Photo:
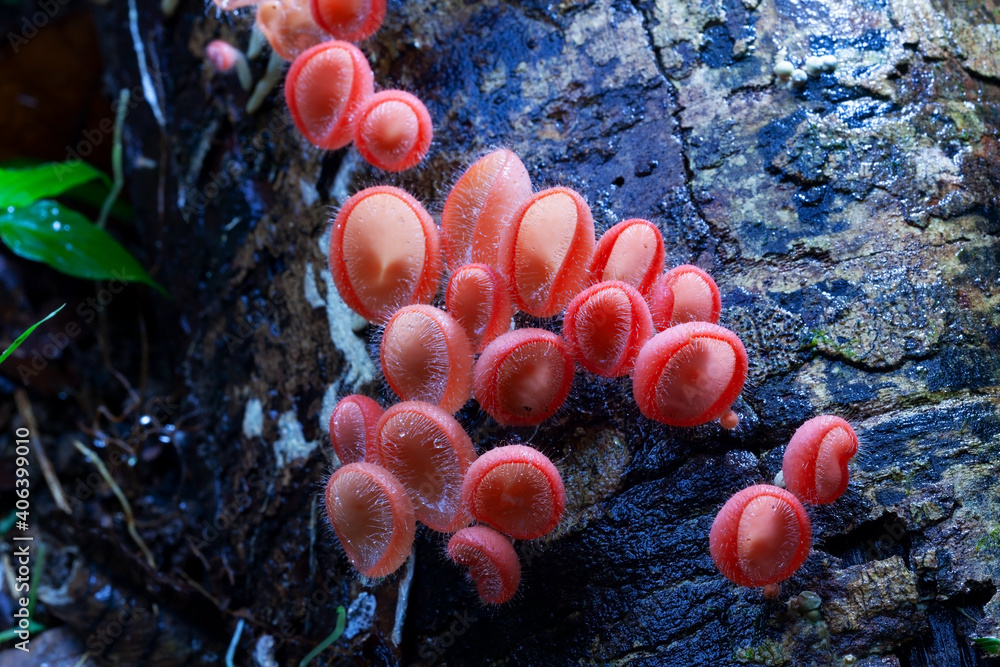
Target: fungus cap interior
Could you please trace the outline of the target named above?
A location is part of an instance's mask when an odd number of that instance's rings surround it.
[[[373,312],[385,313],[407,303],[415,292],[426,261],[426,239],[424,230],[418,215],[406,202],[389,193],[377,193],[365,197],[353,208],[345,224],[342,246],[344,263],[351,286],[364,306]]]

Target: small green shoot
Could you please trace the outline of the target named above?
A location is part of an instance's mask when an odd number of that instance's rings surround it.
[[[299,664],[299,667],[305,667],[322,652],[336,641],[344,632],[346,625],[346,612],[344,606],[339,606],[337,611],[338,615],[337,622],[334,631],[308,654],[302,660]]]
[[[46,321],[50,319],[65,307],[66,303],[59,307],[44,318],[30,327],[15,340],[0,356],[0,363],[7,359],[30,335],[34,330]],[[6,532],[6,530],[1,532]]]

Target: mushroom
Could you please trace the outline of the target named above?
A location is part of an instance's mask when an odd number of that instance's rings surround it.
[[[664,271],[664,246],[662,236],[658,228],[646,219],[633,218],[621,222],[608,229],[597,242],[590,270],[590,282],[595,283],[605,281],[621,281],[631,285],[644,295],[648,294],[654,282]]]
[[[831,415],[821,415],[808,420],[796,430],[784,453],[782,473],[786,488],[804,502],[812,504],[828,504],[839,498],[847,488],[849,481],[848,463],[858,450],[858,441],[856,433],[849,423],[839,417]]]
[[[492,604],[502,604],[510,600],[519,588],[521,573],[520,562],[510,540],[492,528],[477,525],[459,530],[450,539],[447,548],[448,557],[456,563],[467,566],[470,578],[475,582],[480,598],[485,602]]]
[[[693,265],[682,265],[672,269],[661,276],[653,286],[650,297],[650,308],[654,324],[660,331],[684,322],[700,321],[717,324],[721,311],[721,299],[719,290],[714,280],[707,272]],[[670,291],[670,297],[666,296],[666,291]]]
[[[464,172],[448,195],[444,204],[441,220],[443,243],[449,266],[453,269],[473,262],[485,264],[495,269],[500,270],[498,254],[500,240],[511,223],[513,214],[532,195],[532,185],[526,169],[520,159],[509,149],[498,149],[480,158]]]
[[[503,233],[498,254],[501,272],[509,281],[513,301],[519,309],[537,317],[550,317],[562,310],[587,283],[595,245],[593,218],[589,207],[580,194],[570,188],[556,187],[539,192],[526,201],[513,216],[511,224]]]
[[[386,13],[386,0],[309,0],[311,15],[319,27],[337,39],[354,42],[363,40],[371,36],[382,26]]]
[[[762,587],[776,584],[792,576],[801,566],[809,555],[811,544],[811,525],[805,510],[797,498],[787,491],[771,485],[755,485],[737,493],[726,502],[713,522],[709,538],[710,553],[717,567],[726,578],[737,584],[748,587]]]
[[[618,377],[631,372],[637,355],[644,344],[655,332],[647,304],[638,290],[631,285],[619,280],[599,283],[583,291],[570,302],[564,317],[563,334],[574,356],[587,371],[607,377]]]
[[[564,340],[556,334],[536,328],[523,328],[501,335],[488,345],[473,366],[473,393],[483,410],[503,425],[535,425],[552,416],[565,401],[571,388],[575,369],[573,358]]]
[[[394,172],[404,171],[419,163],[427,153],[433,138],[433,127],[429,113],[421,100],[409,93],[396,90],[385,90],[370,96],[358,109],[354,126],[354,139],[356,147],[363,158],[377,168]]]
[[[500,274],[488,265],[475,263],[462,266],[453,272],[448,282],[445,297],[446,310],[455,318],[465,331],[475,352],[482,352],[485,346],[502,334],[509,331],[513,315],[513,308],[506,282]]]
[[[469,468],[464,479],[462,493],[464,503],[473,518],[517,539],[533,539],[549,533],[558,525],[565,508],[565,491],[559,471],[546,456],[534,448],[523,445],[507,445],[490,450],[478,458]]]
[[[673,426],[696,426],[724,417],[741,392],[747,376],[748,364],[747,354],[742,342],[736,334],[718,325],[702,322],[690,322],[669,328],[653,337],[643,346],[636,360],[633,378],[633,394],[640,410],[646,417]],[[726,418],[732,424],[732,416]]]
[[[365,577],[384,577],[397,570],[411,553],[415,530],[414,510],[406,490],[389,471],[373,463],[357,462],[340,467],[329,479],[325,493],[327,516],[352,565]]]
[[[374,460],[371,453],[374,446],[375,428],[384,411],[373,399],[359,395],[350,395],[340,400],[332,412],[329,423],[329,431],[332,448],[342,464]]]
[[[476,459],[475,450],[469,437],[459,423],[448,413],[435,405],[419,401],[408,401],[391,406],[377,423],[374,449],[376,461],[398,479],[409,494],[417,519],[432,529],[441,532],[451,532],[468,525],[471,521],[462,500],[463,477]]]
[[[329,258],[332,277],[344,302],[354,311],[369,321],[385,321],[399,308],[406,305],[429,302],[436,293],[441,279],[442,263],[439,236],[433,220],[421,204],[403,189],[387,186],[377,186],[360,191],[346,201],[337,215],[331,236]]]
[[[451,414],[457,411],[471,398],[472,349],[464,329],[451,315],[435,307],[424,305],[414,305],[401,308],[391,318],[384,329],[380,348],[381,366],[387,382],[395,393],[403,400],[421,400],[438,405]]]
[[[355,45],[341,41],[330,41],[313,46],[296,57],[287,75],[284,90],[287,104],[293,120],[300,131],[313,145],[330,150],[343,147],[351,143],[355,116],[363,101],[373,94],[374,82],[373,73],[363,53]]]

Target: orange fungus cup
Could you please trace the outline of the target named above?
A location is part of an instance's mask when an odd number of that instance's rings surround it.
[[[521,576],[521,566],[517,555],[509,539],[497,531],[486,526],[477,525],[459,530],[449,540],[447,551],[449,558],[456,563],[467,566],[470,578],[475,582],[481,599],[490,604],[502,604],[510,600],[518,590]]]
[[[572,300],[566,310],[563,326],[563,334],[573,354],[583,367],[590,372],[607,377],[617,377],[630,373],[641,348],[655,333],[647,304],[637,289],[626,283],[617,281],[599,283],[583,291]]]
[[[350,395],[340,400],[331,414],[329,425],[329,432],[332,446],[340,462],[344,464],[365,461],[373,461],[371,454],[374,444],[375,427],[383,412],[381,406],[371,398],[359,395]]]
[[[390,472],[375,464],[360,462],[342,466],[331,477],[326,485],[325,500],[328,518],[351,563],[365,577],[382,577],[391,574],[404,562],[411,552],[415,531],[415,518],[412,504],[406,491]]]
[[[717,323],[721,312],[721,298],[719,290],[714,280],[707,272],[693,265],[683,265],[674,268],[662,275],[652,287],[649,295],[651,312],[655,326],[661,331],[677,324],[694,321]]]
[[[355,45],[342,41],[329,41],[316,45],[296,57],[286,77],[285,96],[290,113],[298,129],[314,145],[329,150],[343,147],[352,142],[355,116],[362,103],[373,94],[374,82],[372,71],[362,52]]]
[[[736,584],[748,587],[760,587],[772,585],[791,577],[801,566],[808,556],[811,546],[811,528],[809,519],[799,500],[789,492],[771,485],[756,485],[738,492],[725,503],[713,522],[709,539],[711,556],[721,573]]]
[[[527,170],[518,156],[508,149],[498,149],[479,159],[464,172],[446,198],[441,218],[443,243],[449,267],[453,269],[468,263],[482,263],[499,270],[500,266],[498,254],[500,241],[511,223],[514,214],[532,194],[532,185]]]
[[[558,525],[565,508],[565,491],[559,471],[545,455],[531,447],[520,445],[506,445],[486,452],[468,469],[463,485],[463,498],[466,506],[474,519],[516,539],[533,539],[549,533]]]
[[[636,360],[633,378],[633,395],[640,410],[646,417],[673,426],[695,426],[713,421],[725,415],[742,390],[747,376],[748,360],[745,348],[737,335],[721,326],[702,322],[692,322],[672,327],[654,336],[643,346]]]
[[[435,405],[418,401],[408,401],[389,407],[377,425],[375,452],[378,463],[394,474],[407,491],[415,509],[416,518],[432,529],[441,532],[451,532],[468,525],[471,521],[462,502],[462,490],[463,478],[476,456],[471,440],[459,423],[451,415]]]
[[[372,35],[382,26],[386,13],[386,0],[308,0],[311,14],[317,25],[336,39],[354,42],[361,41]]]
[[[513,300],[518,308],[537,317],[552,317],[562,310],[587,282],[595,244],[593,218],[589,207],[578,193],[568,188],[556,187],[537,193],[521,206],[501,241],[499,256],[501,265],[500,270],[509,281]]]
[[[797,429],[785,451],[782,468],[786,489],[805,502],[812,504],[824,504],[831,503],[841,496],[847,488],[849,480],[848,463],[858,450],[858,439],[852,426],[839,416],[822,415],[811,419]]]
[[[445,297],[446,309],[458,322],[466,332],[474,352],[480,352],[491,342],[504,333],[509,332],[513,314],[513,310],[506,282],[494,269],[484,264],[468,264],[458,268],[452,273],[447,286]]]
[[[648,220],[636,218],[626,220],[615,225],[605,232],[597,242],[590,270],[590,282],[595,283],[609,281],[620,281],[633,285],[642,295],[647,295],[656,279],[663,273],[665,252],[663,240],[659,229]]]
[[[471,396],[472,360],[473,354],[466,332],[451,315],[437,308],[426,305],[413,305],[400,308],[385,325],[380,350],[382,370],[389,385],[402,400],[421,400],[439,405],[449,413],[457,412]]]
[[[473,393],[483,410],[501,424],[516,426],[538,424],[554,414],[564,403],[571,389],[575,369],[573,358],[564,340],[556,334],[539,329],[525,328],[503,334],[489,344],[473,366]]]
[[[329,260],[332,276],[342,298],[351,309],[368,320],[384,322],[399,308],[411,304],[429,302],[436,293],[441,279],[442,263],[438,232],[430,216],[419,202],[403,190],[386,185],[363,190],[348,199],[338,213],[331,236]]]
[[[256,16],[256,25],[273,49],[283,60],[290,61],[296,59],[299,55],[311,48],[331,38],[314,21],[308,7],[308,0],[265,0],[259,3]]]
[[[354,127],[354,139],[357,150],[366,161],[377,168],[394,172],[404,171],[418,164],[427,153],[433,138],[433,127],[430,115],[424,104],[412,94],[396,90],[385,90],[377,93],[366,99],[357,111]]]

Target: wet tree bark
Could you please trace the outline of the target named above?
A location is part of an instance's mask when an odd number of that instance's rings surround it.
[[[144,248],[160,262],[158,278],[175,297],[159,310],[163,349],[186,388],[161,421],[191,418],[198,424],[177,446],[180,486],[162,498],[122,479],[157,567],[148,566],[121,524],[81,523],[81,533],[101,537],[102,560],[80,545],[82,567],[115,572],[121,585],[194,634],[183,659],[210,661],[223,653],[241,618],[237,664],[294,664],[334,629],[337,605],[349,608],[348,632],[316,663],[425,664],[840,665],[930,665],[987,664],[969,637],[1000,634],[1000,485],[1000,314],[1000,11],[995,3],[945,0],[596,0],[577,2],[391,2],[385,27],[366,45],[380,86],[410,89],[425,99],[436,124],[435,144],[424,167],[391,178],[367,168],[351,150],[327,153],[309,147],[290,124],[282,96],[274,93],[256,115],[244,111],[247,94],[200,63],[205,43],[219,36],[247,45],[251,16],[221,16],[192,0],[165,19],[153,0],[140,0],[132,27],[125,1],[99,8],[110,91],[129,87],[143,98],[129,113],[126,136],[127,169]],[[317,494],[330,467],[324,422],[336,397],[357,391],[391,401],[370,356],[379,332],[359,325],[332,288],[324,249],[331,210],[351,192],[372,183],[400,184],[438,212],[452,180],[477,153],[499,144],[521,155],[538,188],[561,184],[579,189],[593,207],[599,231],[626,217],[648,217],[664,232],[669,265],[696,263],[714,274],[723,292],[723,323],[744,338],[752,363],[738,430],[664,428],[640,418],[626,382],[607,383],[578,375],[569,406],[537,430],[499,430],[471,403],[459,416],[481,448],[507,439],[529,440],[559,462],[569,490],[568,514],[554,536],[522,546],[523,592],[504,608],[482,608],[459,571],[444,560],[441,536],[421,532],[411,572],[374,585],[357,580],[326,526]],[[799,423],[821,412],[841,413],[857,426],[862,443],[847,496],[814,512],[814,553],[775,603],[727,583],[710,563],[706,536],[715,511],[732,492],[776,475],[784,445]],[[790,89],[772,76],[774,63],[786,56],[798,65],[811,54],[836,54],[838,68]],[[798,605],[803,590],[823,599],[816,616]],[[135,49],[136,37],[145,44],[146,89]]]

